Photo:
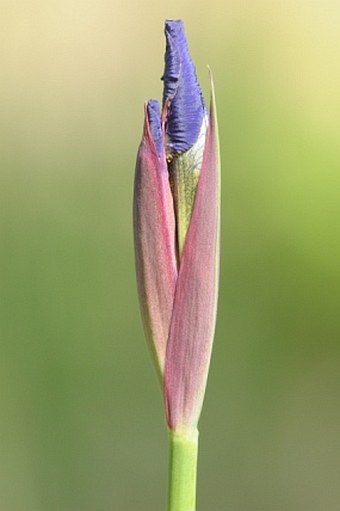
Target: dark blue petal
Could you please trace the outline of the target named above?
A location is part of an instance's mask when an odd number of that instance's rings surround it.
[[[150,131],[155,144],[158,156],[161,156],[163,147],[162,134],[160,114],[160,106],[157,100],[152,99],[147,102],[147,112],[149,124]]]
[[[205,106],[201,90],[198,83],[194,66],[189,55],[183,24],[181,20],[166,20],[165,25],[166,46],[165,61],[165,67],[164,74],[162,78],[164,82],[163,101],[163,106],[166,99],[170,98],[170,105],[167,119],[166,130],[168,137],[168,148],[176,152],[183,152],[190,148],[197,140],[205,113]]]

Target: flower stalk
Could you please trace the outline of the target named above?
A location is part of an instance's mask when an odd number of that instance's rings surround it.
[[[190,437],[183,436],[170,431],[169,434],[169,479],[168,502],[168,511],[195,511],[196,507],[196,482],[197,464],[198,442],[198,430]]]

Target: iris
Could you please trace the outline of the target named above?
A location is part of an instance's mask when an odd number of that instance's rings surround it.
[[[198,436],[197,426],[204,398],[216,320],[219,262],[220,218],[220,164],[215,102],[212,80],[210,110],[206,110],[194,66],[189,56],[182,20],[166,20],[165,25],[166,46],[162,111],[157,100],[148,101],[145,108],[145,119],[142,140],[137,154],[134,195],[134,234],[137,283],[144,329],[163,389],[164,405],[170,441],[169,511],[194,511]]]
[[[179,432],[184,429],[191,431],[196,428],[204,393],[216,318],[219,258],[220,192],[220,171],[218,137],[213,87],[209,114],[206,109],[194,67],[189,55],[182,20],[166,20],[165,25],[166,42],[163,102],[162,112],[157,100],[151,99],[146,103],[144,132],[137,156],[134,199],[134,226],[137,280],[144,327],[164,388],[165,407],[169,429]]]

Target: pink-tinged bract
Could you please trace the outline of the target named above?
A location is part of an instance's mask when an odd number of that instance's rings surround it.
[[[134,195],[134,233],[135,255],[138,290],[143,322],[145,332],[160,375],[163,371],[167,341],[173,306],[173,302],[177,276],[177,266],[175,250],[175,222],[172,197],[170,189],[168,173],[164,149],[159,156],[150,130],[147,109],[145,108],[144,132],[137,156]]]
[[[166,414],[168,426],[171,430],[186,433],[196,429],[203,401],[208,372],[216,318],[219,263],[220,197],[220,172],[218,138],[214,96],[213,85],[210,113],[202,164],[191,217],[182,253],[167,346],[164,379],[164,394]]]

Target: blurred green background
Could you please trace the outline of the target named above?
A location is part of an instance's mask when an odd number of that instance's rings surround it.
[[[2,511],[165,511],[167,471],[167,439],[163,421],[161,397],[142,333],[135,287],[131,219],[132,190],[135,156],[141,134],[144,99],[160,97],[164,47],[163,19],[183,17],[191,51],[206,97],[208,92],[207,62],[214,71],[220,125],[223,169],[223,227],[220,302],[216,338],[208,389],[200,426],[201,438],[198,498],[198,511],[339,511],[340,502],[340,341],[340,232],[340,5],[337,0],[255,1],[225,0],[169,2],[106,0],[2,0],[0,8],[0,271],[0,506]]]

